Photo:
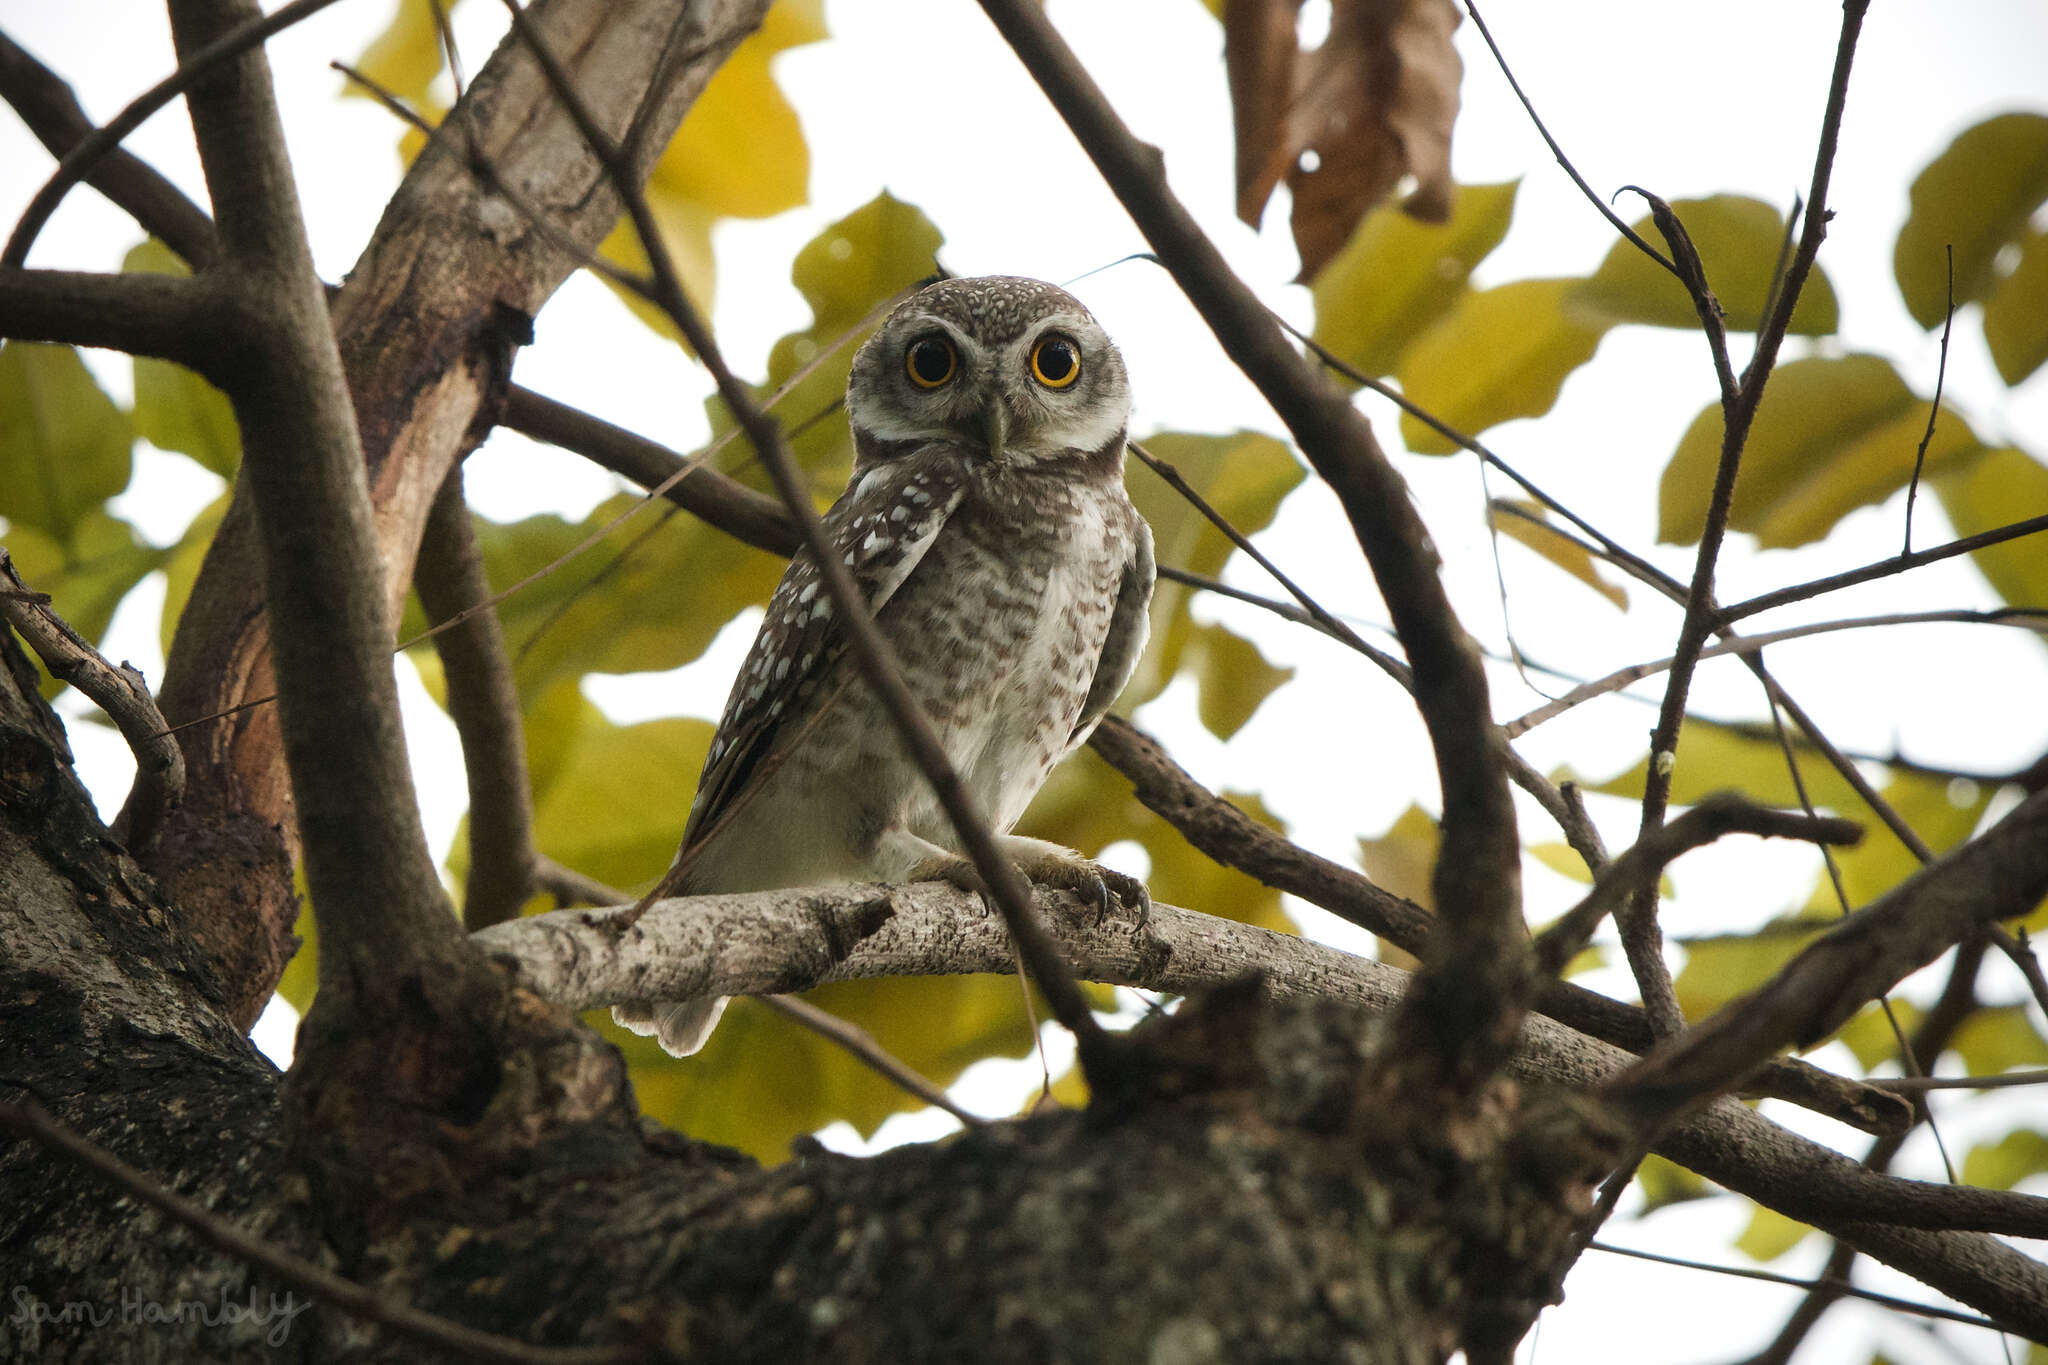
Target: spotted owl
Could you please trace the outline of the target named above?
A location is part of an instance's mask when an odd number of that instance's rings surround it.
[[[856,453],[851,482],[823,522],[954,766],[998,835],[998,845],[1030,880],[1143,905],[1143,884],[1052,843],[1008,834],[1056,763],[1082,744],[1129,680],[1146,643],[1154,567],[1151,532],[1126,495],[1122,480],[1130,394],[1121,354],[1084,306],[1058,287],[1025,278],[943,280],[902,303],[854,357],[846,398]],[[844,882],[943,879],[980,889],[947,817],[863,677],[813,557],[799,550],[780,582],[730,696],[708,755],[669,885],[678,895],[735,892]],[[681,1057],[699,1049],[724,1009],[724,998],[618,1004],[613,1017]]]

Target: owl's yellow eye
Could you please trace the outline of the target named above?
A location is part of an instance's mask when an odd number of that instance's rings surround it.
[[[1031,356],[1031,373],[1037,381],[1049,388],[1062,389],[1072,385],[1078,378],[1081,367],[1078,346],[1070,337],[1055,333],[1040,338],[1034,347]]]
[[[914,384],[923,389],[934,389],[946,383],[954,374],[957,366],[956,351],[951,341],[940,335],[929,335],[912,342],[906,353],[905,362],[906,372]]]

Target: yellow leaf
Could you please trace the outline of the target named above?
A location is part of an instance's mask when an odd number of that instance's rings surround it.
[[[1360,862],[1368,877],[1384,890],[1406,898],[1427,909],[1434,909],[1432,879],[1439,843],[1438,822],[1418,805],[1412,805],[1379,837],[1358,839]]]
[[[2036,1130],[2022,1129],[2007,1134],[1996,1141],[1976,1145],[1966,1154],[1962,1169],[1962,1180],[1965,1185],[1978,1188],[2011,1189],[2022,1181],[2048,1170],[2048,1135]]]
[[[444,56],[430,0],[398,0],[392,19],[353,65],[377,85],[411,104],[425,103],[432,83],[443,67]],[[353,81],[344,83],[343,92],[350,97],[367,98],[369,93]],[[452,11],[460,0],[445,0],[444,9]]]
[[[1524,280],[1461,295],[1455,305],[1408,348],[1398,367],[1400,386],[1409,399],[1454,430],[1472,435],[1500,422],[1543,414],[1551,408],[1568,374],[1593,357],[1606,325],[1573,316],[1563,305],[1579,281],[1563,278]],[[1415,453],[1448,454],[1459,447],[1405,412],[1400,422],[1405,444]]]
[[[1992,788],[1902,771],[1882,786],[1881,796],[1938,855],[1958,845],[1975,830],[1994,792]],[[1851,848],[1835,850],[1834,859],[1852,910],[1864,907],[1921,869],[1921,862],[1894,837],[1882,833]],[[1819,876],[1806,908],[1817,915],[1840,910],[1832,879],[1824,872]]]
[[[1999,373],[2008,385],[2018,385],[2048,360],[2048,232],[2033,230],[2024,234],[2019,247],[2019,257],[2012,271],[1996,284],[1984,302],[1983,323],[1984,335]]]
[[[231,479],[239,463],[241,450],[238,424],[227,397],[194,372],[173,363],[144,356],[133,357],[134,421],[137,433],[161,449],[187,455],[215,474]],[[123,271],[189,276],[189,268],[162,243],[151,237],[131,250],[123,260]]]
[[[1833,919],[1778,919],[1753,933],[1685,939],[1686,961],[1674,982],[1677,998],[1688,1021],[1700,1022],[1731,1002],[1758,988],[1831,924]]]
[[[1756,1261],[1766,1262],[1776,1260],[1792,1250],[1813,1231],[1811,1227],[1765,1207],[1759,1206],[1753,1210],[1749,1224],[1736,1241],[1735,1248]]]
[[[1748,196],[1725,194],[1701,199],[1670,201],[1669,208],[1676,214],[1699,255],[1706,280],[1721,305],[1727,327],[1735,331],[1756,331],[1773,284],[1785,234],[1784,220],[1772,205]],[[1625,239],[1615,242],[1599,269],[1571,293],[1571,305],[1609,323],[1634,323],[1690,329],[1700,326],[1692,299],[1678,279]],[[1840,318],[1834,290],[1818,266],[1808,276],[1792,316],[1790,331],[1802,335],[1826,335],[1835,331]],[[1663,238],[1647,213],[1632,226],[1644,240],[1660,245]]]
[[[1870,354],[1806,359],[1780,366],[1771,378],[1750,431],[1730,506],[1729,527],[1755,534],[1764,547],[1784,547],[1816,541],[1853,509],[1882,502],[1910,480],[1931,405],[1912,394],[1888,361]],[[1695,543],[1703,526],[1721,453],[1723,426],[1720,406],[1704,408],[1688,430],[1663,473],[1659,498],[1659,541],[1677,544]],[[1965,462],[1983,449],[1971,428],[1950,409],[1942,410],[1924,460],[1929,475]]]
[[[207,552],[231,499],[231,492],[224,492],[195,516],[176,546],[169,551],[163,566],[166,572],[166,599],[160,622],[160,643],[168,658],[178,621],[186,605]]]
[[[1783,751],[1773,735],[1752,733],[1697,718],[1686,720],[1680,732],[1670,798],[1674,805],[1693,805],[1712,791],[1735,790],[1762,804],[1797,808],[1799,795],[1789,776]],[[1857,819],[1863,809],[1861,799],[1822,755],[1794,736],[1793,746],[1808,793],[1818,808],[1844,812]],[[1597,783],[1584,783],[1587,790],[1639,800],[1644,792],[1648,766],[1647,758],[1622,773]],[[1553,775],[1560,781],[1572,776],[1567,771]]]
[[[1966,537],[2048,513],[2048,468],[2019,448],[2002,447],[1949,471],[1932,483],[1957,534]],[[2016,605],[2040,606],[2048,599],[2048,533],[2038,533],[1971,552],[1974,564],[2006,602]]]
[[[1313,337],[1331,352],[1363,373],[1376,376],[1392,373],[1411,342],[1452,307],[1467,288],[1469,273],[1501,242],[1511,221],[1519,180],[1506,183],[1457,186],[1449,219],[1439,225],[1425,222],[1385,204],[1369,213],[1340,253],[1317,275],[1312,286],[1316,321]]]
[[[1492,518],[1495,529],[1587,585],[1617,608],[1626,610],[1628,598],[1625,589],[1602,573],[1590,553],[1583,545],[1550,524],[1543,510],[1537,504],[1523,500],[1496,500],[1494,506],[1506,513]]]
[[[1995,282],[1998,253],[2022,233],[2035,209],[2048,197],[2048,117],[2030,112],[1999,115],[1967,129],[1916,178],[1910,190],[1911,209],[1895,245],[1894,272],[1910,313],[1925,328],[1941,325],[1948,303],[1947,249],[1953,247],[1955,303],[1959,306],[1985,297]]]
[[[1220,739],[1228,740],[1236,734],[1271,693],[1291,678],[1295,669],[1270,665],[1256,645],[1217,624],[1198,624],[1190,632],[1188,665],[1195,673],[1199,684],[1198,713],[1205,726]]]
[[[129,419],[99,387],[73,347],[12,340],[0,349],[0,513],[13,527],[33,527],[69,548],[82,523],[128,485],[132,464],[133,431]]]

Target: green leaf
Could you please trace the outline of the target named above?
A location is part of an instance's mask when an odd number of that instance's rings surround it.
[[[671,669],[695,659],[729,620],[745,606],[765,602],[785,566],[779,558],[750,547],[665,503],[640,511],[601,543],[575,556],[499,605],[500,617],[521,695],[529,699],[562,680],[593,672],[620,673]],[[643,500],[624,493],[599,505],[583,523],[571,523],[549,513],[507,525],[476,519],[478,539],[490,582],[502,588],[558,561],[585,538]]]
[[[1231,524],[1249,537],[1269,526],[1283,498],[1303,481],[1305,473],[1284,444],[1260,433],[1240,432],[1223,437],[1160,432],[1142,442],[1154,458],[1174,467],[1184,480]],[[1236,547],[1178,492],[1134,459],[1127,478],[1132,500],[1152,527],[1157,561],[1212,579],[1220,574]],[[1217,636],[1199,640],[1189,609],[1194,589],[1163,580],[1154,587],[1148,648],[1116,707],[1125,716],[1154,697],[1184,668],[1200,668]],[[1265,692],[1231,695],[1228,686],[1213,700],[1204,692],[1207,725],[1226,721],[1249,700],[1253,710]],[[1249,680],[1252,691],[1275,679],[1275,671]],[[1234,644],[1219,648],[1242,657]]]
[[[1670,798],[1673,805],[1691,805],[1715,791],[1735,790],[1762,804],[1795,809],[1800,805],[1798,792],[1790,778],[1784,754],[1775,737],[1690,718],[1681,726]],[[1793,748],[1810,797],[1819,808],[1859,814],[1863,801],[1821,754],[1794,735]],[[1648,762],[1646,758],[1622,773],[1596,783],[1584,783],[1585,789],[1639,801],[1644,793]],[[1568,770],[1559,770],[1553,780],[1576,780]]]
[[[194,517],[177,544],[167,552],[163,565],[166,571],[166,599],[160,621],[160,641],[165,657],[169,656],[178,622],[188,601],[207,552],[230,503],[232,494],[231,490],[223,493]]]
[[[1425,223],[1388,202],[1368,213],[1341,252],[1316,276],[1311,289],[1315,310],[1314,338],[1331,352],[1363,373],[1377,376],[1392,373],[1410,343],[1468,292],[1469,273],[1501,242],[1511,221],[1519,180],[1495,184],[1457,186],[1450,218],[1442,224]]]
[[[1955,303],[1959,306],[1987,297],[1995,285],[1999,251],[2019,238],[2035,209],[2048,199],[2048,116],[2028,112],[1996,116],[1965,131],[1917,176],[1910,190],[1911,209],[1895,245],[1894,273],[1909,311],[1924,328],[1940,325],[1949,306],[1947,248],[1953,246]]]
[[[1768,1208],[1758,1206],[1753,1211],[1748,1226],[1735,1242],[1735,1248],[1755,1260],[1765,1262],[1776,1260],[1792,1250],[1814,1230],[1810,1227]]]
[[[1675,1204],[1711,1197],[1715,1192],[1704,1178],[1657,1155],[1651,1153],[1638,1167],[1635,1182],[1644,1195],[1645,1202],[1642,1212],[1647,1213]]]
[[[11,341],[0,347],[0,516],[16,527],[31,527],[68,549],[82,524],[98,512],[105,500],[126,488],[131,473],[133,432],[129,419],[98,386],[73,347]]]
[[[1882,786],[1881,795],[1937,855],[1959,845],[1975,830],[1995,790],[1991,785],[1961,784],[1920,774],[1901,772]],[[1920,870],[1922,863],[1895,838],[1878,833],[1854,847],[1836,850],[1833,857],[1852,911],[1867,905]],[[1832,879],[1822,872],[1806,906],[1813,914],[1840,913]]]
[[[810,326],[779,338],[770,352],[767,384],[759,391],[764,399],[820,356],[826,357],[792,389],[777,407],[794,454],[818,487],[838,491],[851,467],[851,438],[844,413],[835,407],[843,399],[853,354],[883,319],[868,317],[887,301],[933,275],[943,236],[920,209],[884,193],[823,230],[799,251],[791,266],[791,280],[813,311]],[[723,463],[757,488],[768,488],[766,476],[743,435]],[[723,403],[714,397],[706,402],[714,431],[722,434],[734,425]]]
[[[1956,534],[1964,538],[2048,513],[2048,467],[2019,448],[2002,447],[1946,472],[1932,483]],[[2038,533],[1970,552],[1972,561],[2003,599],[2013,605],[2038,606],[2048,602],[2048,533]]]
[[[1579,280],[1555,278],[1524,280],[1462,295],[1453,307],[1411,345],[1397,368],[1401,389],[1410,400],[1453,429],[1471,435],[1498,423],[1548,412],[1569,374],[1592,357],[1606,328],[1596,320],[1583,320],[1564,306]],[[1404,443],[1415,453],[1448,454],[1459,447],[1405,412],[1401,420]]]
[[[2007,1134],[1996,1141],[1977,1145],[1966,1154],[1962,1169],[1962,1182],[1970,1187],[2001,1189],[2011,1189],[2025,1179],[2048,1172],[2048,1135],[2038,1130],[2022,1129]]]
[[[1789,547],[1819,540],[1848,512],[1883,501],[1910,481],[1931,405],[1913,395],[1888,361],[1870,354],[1806,359],[1783,365],[1772,375],[1751,428],[1730,507],[1729,527],[1754,534],[1764,547]],[[1664,472],[1659,495],[1659,541],[1674,544],[1695,544],[1704,524],[1721,451],[1724,424],[1718,403],[1696,416]],[[1928,476],[1974,457],[1983,448],[1972,429],[1950,409],[1942,410],[1925,455]]]
[[[1588,586],[1619,609],[1626,610],[1628,603],[1627,591],[1618,583],[1604,575],[1584,545],[1551,524],[1545,511],[1535,502],[1517,499],[1496,499],[1492,507],[1504,513],[1491,518],[1495,529]]]
[[[1199,685],[1198,712],[1205,726],[1220,739],[1228,740],[1238,732],[1270,694],[1293,676],[1295,669],[1270,665],[1256,645],[1220,625],[1199,623],[1191,628],[1183,666],[1193,671]]]
[[[1697,251],[1708,283],[1720,303],[1729,331],[1756,331],[1760,325],[1785,237],[1785,222],[1775,207],[1763,201],[1742,195],[1724,194],[1701,199],[1670,201]],[[1618,240],[1596,272],[1571,292],[1570,305],[1582,315],[1612,324],[1633,323],[1689,329],[1700,326],[1692,299],[1678,279],[1626,240]],[[1832,286],[1818,266],[1810,272],[1791,319],[1790,332],[1801,335],[1833,334],[1839,323],[1839,309]],[[1660,244],[1662,237],[1648,213],[1632,226],[1647,241]]]
[[[73,528],[69,544],[60,544],[44,533],[26,525],[8,528],[5,543],[26,583],[33,590],[50,594],[54,611],[87,641],[99,643],[119,603],[142,578],[162,564],[167,554],[142,542],[131,525],[95,506]],[[46,696],[62,689],[52,686]]]
[[[208,470],[225,478],[233,478],[241,453],[239,427],[228,398],[195,372],[167,361],[134,356],[134,422],[137,433],[161,449],[188,455]],[[131,250],[124,259],[123,271],[189,276],[189,268],[161,242],[151,237]]]
[[[557,861],[617,888],[633,890],[652,884],[668,866],[680,842],[692,793],[715,727],[710,722],[693,718],[668,718],[622,726],[611,723],[591,704],[582,700],[566,754],[548,759],[553,772],[534,804],[535,845]],[[572,720],[557,713],[557,725]]]
[[[1993,287],[1983,306],[1983,326],[1985,337],[1998,371],[2008,385],[2018,385],[2048,360],[2048,232],[2029,230],[2021,239],[2019,258],[2013,270]]]
[[[1998,1006],[1979,1009],[1960,1025],[1950,1045],[1960,1058],[1966,1075],[1993,1076],[2012,1069],[2048,1067],[2048,1040],[2043,1039],[2024,1006]]]
[[[1801,918],[1776,920],[1753,933],[1706,936],[1684,940],[1686,961],[1674,981],[1677,998],[1688,1021],[1698,1022],[1759,987],[1832,923],[1832,919]]]
[[[1873,1002],[1862,1009],[1834,1035],[1834,1039],[1848,1046],[1862,1068],[1867,1071],[1887,1062],[1897,1061],[1901,1055],[1899,1036],[1902,1031],[1909,1039],[1923,1017],[1923,1012],[1909,1001],[1901,999],[1889,1001],[1889,1016],[1883,1005]]]
[[[1434,909],[1432,877],[1438,853],[1440,835],[1436,819],[1418,805],[1411,804],[1380,837],[1358,839],[1360,863],[1369,878],[1384,890],[1406,898],[1427,909]]]

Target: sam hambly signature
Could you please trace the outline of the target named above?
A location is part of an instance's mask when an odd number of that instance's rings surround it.
[[[290,1293],[261,1295],[252,1287],[245,1302],[229,1298],[224,1287],[218,1302],[193,1299],[164,1302],[124,1288],[117,1302],[78,1300],[55,1302],[43,1300],[21,1285],[12,1289],[14,1308],[9,1321],[20,1330],[43,1325],[86,1326],[91,1327],[169,1325],[196,1322],[210,1327],[248,1324],[263,1331],[268,1346],[282,1346],[296,1317],[314,1307],[311,1301]]]

